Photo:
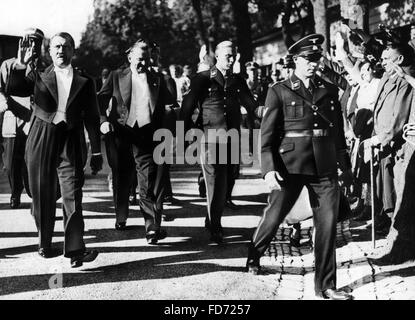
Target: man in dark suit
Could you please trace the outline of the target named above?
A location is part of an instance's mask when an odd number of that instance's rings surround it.
[[[43,72],[35,70],[26,76],[26,67],[32,57],[34,45],[27,37],[20,43],[17,61],[12,69],[8,84],[8,94],[27,96],[33,94],[33,109],[25,155],[28,168],[29,186],[32,196],[32,211],[39,233],[39,254],[46,258],[52,256],[51,245],[56,212],[57,176],[59,181],[63,204],[64,238],[64,256],[70,258],[71,266],[78,267],[87,262],[95,260],[98,251],[87,251],[83,240],[84,224],[82,213],[82,189],[84,182],[84,168],[87,157],[87,153],[84,132],[84,125],[88,132],[92,150],[91,169],[96,172],[102,169],[102,158],[100,150],[99,113],[94,80],[78,72],[71,64],[75,46],[74,41],[70,34],[61,31],[50,39],[50,54],[54,63]]]
[[[335,249],[336,225],[339,208],[340,190],[338,182],[337,171],[339,166],[348,184],[351,179],[350,160],[347,155],[341,110],[338,99],[338,91],[336,87],[327,83],[315,76],[321,55],[321,47],[324,37],[318,34],[312,34],[301,39],[289,48],[289,53],[293,54],[296,67],[294,73],[290,78],[271,87],[268,92],[261,127],[261,163],[264,179],[271,191],[266,208],[250,243],[247,262],[247,271],[257,275],[260,270],[260,258],[270,243],[278,227],[292,208],[304,186],[308,187],[314,221],[315,233],[314,251],[315,255],[315,294],[326,299],[350,299],[349,295],[344,292],[336,290],[336,260]]]
[[[166,238],[166,232],[160,228],[161,223],[162,209],[156,206],[159,195],[155,193],[155,185],[157,173],[157,165],[153,158],[153,151],[155,146],[153,135],[156,130],[162,127],[165,111],[165,105],[173,103],[162,75],[153,71],[150,67],[150,49],[148,41],[139,39],[128,52],[128,59],[130,64],[127,68],[113,71],[98,95],[101,111],[101,132],[106,135],[113,135],[114,142],[111,147],[109,161],[110,166],[118,171],[113,173],[114,189],[114,197],[116,216],[116,228],[123,231],[126,227],[126,221],[128,217],[128,207],[129,190],[136,170],[139,192],[139,204],[145,220],[146,239],[149,244],[157,244],[158,240]],[[107,117],[106,109],[111,99],[112,107]],[[131,160],[131,147],[135,161]]]
[[[6,86],[12,67],[16,61],[16,58],[12,58],[3,62],[1,66],[0,89],[0,100],[4,101],[1,108],[4,112],[1,125],[2,129],[3,145],[4,148],[3,157],[4,166],[6,170],[11,189],[10,208],[15,209],[20,206],[20,200],[24,185],[28,190],[28,183],[27,168],[24,159],[24,155],[29,124],[31,113],[30,101],[32,97],[18,97],[5,95]],[[42,43],[44,35],[40,29],[30,28],[25,31],[24,35],[30,38],[34,43],[33,57],[32,62],[25,73],[28,74],[34,69],[41,70],[44,66],[40,56]],[[30,195],[30,190],[25,191]]]
[[[379,84],[377,95],[377,99],[374,109],[374,130],[372,138],[364,142],[367,147],[370,145],[374,147],[379,156],[380,162],[375,168],[376,180],[376,222],[375,226],[377,231],[382,234],[386,234],[389,230],[395,207],[397,197],[395,183],[396,185],[395,177],[401,175],[395,171],[402,166],[397,165],[404,157],[404,140],[402,136],[403,128],[409,117],[413,95],[413,89],[408,82],[397,75],[392,67],[393,62],[406,69],[409,74],[414,74],[414,65],[413,67],[414,55],[413,50],[408,44],[396,43],[390,43],[382,53],[381,61],[385,72]]]
[[[202,151],[202,167],[207,193],[208,214],[205,225],[211,233],[211,240],[218,243],[223,242],[223,232],[221,222],[221,218],[229,191],[232,190],[238,170],[240,154],[240,125],[241,119],[240,106],[243,105],[246,109],[253,127],[254,111],[258,105],[247,86],[245,80],[239,75],[231,73],[236,54],[232,42],[224,41],[217,45],[215,52],[217,64],[209,70],[198,73],[191,81],[190,90],[184,97],[182,108],[182,116],[186,131],[192,127],[192,116],[195,108],[199,107],[199,114],[205,133],[204,151]],[[227,135],[232,130],[238,134],[237,139],[232,139]],[[226,161],[220,161],[221,156],[226,156]],[[222,150],[226,150],[225,154],[221,154]],[[209,131],[214,134],[210,136]],[[218,136],[214,137],[216,132]]]

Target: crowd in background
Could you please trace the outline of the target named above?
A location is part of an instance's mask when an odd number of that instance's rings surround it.
[[[355,209],[351,213],[356,221],[370,220],[373,208],[375,212],[375,226],[377,233],[388,237],[388,246],[382,254],[388,263],[397,263],[408,257],[415,258],[415,225],[413,200],[415,191],[412,136],[415,130],[415,97],[414,93],[415,61],[415,26],[412,26],[410,43],[401,39],[389,30],[383,30],[383,37],[375,39],[358,30],[347,30],[337,35],[335,48],[321,60],[318,75],[340,88],[339,99],[342,107],[344,127],[349,149],[354,177],[353,187],[343,192]],[[23,182],[27,174],[23,158],[25,137],[24,125],[29,119],[13,109],[2,101],[3,153],[12,192],[10,203],[11,208],[19,208]],[[174,129],[175,123],[180,117],[181,104],[190,90],[191,79],[197,74],[211,69],[215,62],[202,46],[200,53],[200,61],[195,74],[189,65],[182,66],[175,64],[165,68],[159,64],[160,51],[157,43],[150,44],[151,68],[163,76],[168,90],[174,101],[165,105],[165,127]],[[260,128],[268,88],[290,77],[294,67],[291,56],[287,56],[272,65],[269,76],[254,62],[248,62],[244,67],[246,84],[256,102],[255,118],[250,120],[248,106],[240,105],[241,126],[248,129]],[[168,165],[160,165],[159,183],[165,186],[161,196],[164,201],[174,202]],[[95,80],[98,93],[109,82],[112,72],[104,67],[100,78]],[[139,200],[135,190],[140,187],[136,178],[129,188],[129,204],[137,204]],[[202,172],[198,179],[200,197],[207,196]],[[299,225],[295,224],[291,244],[299,246]],[[235,210],[239,208],[231,201],[232,190],[226,190],[226,205]],[[5,64],[2,68],[2,89],[4,93],[8,70]],[[6,133],[12,114],[17,124],[12,133]],[[43,34],[35,29],[30,31],[31,36],[38,41],[43,39]],[[111,165],[112,172],[109,177],[109,186],[112,191],[114,183],[113,177],[117,169]],[[233,67],[234,73],[240,72],[241,68],[237,57]],[[116,230],[125,229],[125,221],[117,221]],[[111,108],[105,110],[110,117]],[[193,120],[197,120],[197,108]],[[163,214],[165,221],[170,218]],[[19,142],[11,147],[15,140]],[[15,167],[10,168],[12,161]],[[115,203],[118,197],[114,194]],[[5,100],[10,104],[10,98]]]

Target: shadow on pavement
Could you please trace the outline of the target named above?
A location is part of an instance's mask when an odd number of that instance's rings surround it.
[[[382,279],[387,277],[389,278],[393,276],[406,277],[411,277],[415,275],[415,266],[412,266],[401,269],[381,272],[374,275],[373,274],[364,276],[341,288],[339,289],[350,288],[353,290],[355,290],[367,284],[374,282],[375,280],[378,281]]]

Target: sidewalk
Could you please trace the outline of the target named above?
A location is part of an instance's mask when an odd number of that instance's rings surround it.
[[[37,255],[37,234],[33,219],[30,215],[30,200],[25,194],[21,209],[10,210],[8,204],[10,196],[4,173],[0,177],[0,299],[100,299],[215,300],[230,299],[255,300],[314,299],[313,282],[314,273],[312,252],[306,244],[299,249],[288,246],[289,229],[281,227],[262,260],[265,275],[255,276],[243,272],[246,260],[247,244],[259,220],[266,202],[266,188],[255,167],[243,167],[242,179],[237,180],[234,195],[235,203],[243,207],[237,211],[226,210],[223,219],[225,235],[225,244],[219,246],[209,242],[209,234],[204,230],[205,200],[198,197],[197,184],[198,168],[184,170],[177,166],[172,173],[173,190],[181,205],[165,205],[166,213],[175,217],[174,221],[162,223],[169,235],[156,246],[147,245],[144,235],[143,219],[137,206],[132,206],[128,225],[130,229],[124,232],[115,231],[112,196],[108,190],[105,170],[97,176],[87,175],[84,198],[85,236],[87,247],[101,251],[97,260],[78,269],[71,269],[68,260],[62,256],[44,260]],[[415,262],[385,267],[372,266],[365,257],[371,250],[370,229],[368,224],[344,222],[338,225],[337,241],[338,287],[352,292],[356,299],[415,299]],[[63,238],[62,213],[59,203],[55,228],[54,246],[61,249]],[[301,227],[305,242],[311,234],[311,220],[307,220]],[[385,240],[378,240],[376,245],[381,246]]]

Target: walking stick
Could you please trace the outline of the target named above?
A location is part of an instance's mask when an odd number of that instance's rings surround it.
[[[374,148],[375,147],[371,146],[370,165],[371,188],[371,211],[372,231],[371,229],[372,243],[373,249],[377,248],[376,247],[375,238],[375,204],[374,197],[375,191],[374,164]]]

